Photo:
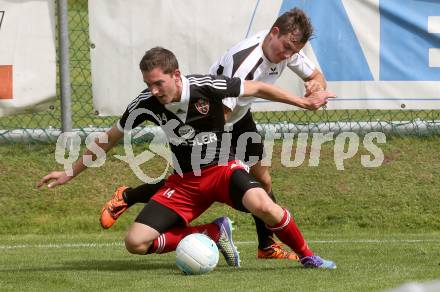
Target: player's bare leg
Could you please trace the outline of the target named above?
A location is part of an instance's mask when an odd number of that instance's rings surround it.
[[[160,233],[156,230],[147,225],[136,222],[134,222],[130,227],[125,237],[125,244],[126,248],[130,253],[137,254],[146,254],[154,240],[159,237]]]
[[[173,210],[151,199],[141,211],[130,228],[125,238],[125,243],[127,250],[131,253],[144,255],[155,253],[160,254],[174,251],[181,240],[186,236],[193,233],[203,233],[210,237],[217,245],[229,266],[240,267],[240,260],[239,253],[232,239],[232,222],[228,217],[222,216],[210,223],[192,226],[188,226],[180,216]]]

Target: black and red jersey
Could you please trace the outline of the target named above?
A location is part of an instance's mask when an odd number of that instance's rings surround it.
[[[145,121],[150,121],[161,127],[167,137],[173,156],[173,169],[183,172],[188,172],[221,162],[225,163],[233,158],[230,148],[229,139],[222,144],[222,138],[229,137],[225,132],[224,126],[225,122],[222,99],[228,97],[237,97],[242,95],[243,91],[242,81],[238,78],[230,78],[223,76],[203,75],[182,76],[182,93],[180,101],[164,105],[159,102],[151,93],[149,89],[143,90],[140,95],[130,103],[117,124],[120,131],[128,131],[135,128]]]

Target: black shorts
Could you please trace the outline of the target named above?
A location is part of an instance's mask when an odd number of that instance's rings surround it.
[[[253,119],[250,111],[248,111],[245,116],[233,125],[231,147],[232,145],[232,149],[236,154],[235,158],[244,162],[249,165],[252,165],[261,160],[262,160],[264,147],[263,140],[260,134],[258,133],[256,125]],[[238,141],[242,134],[246,135],[241,140],[239,144]],[[246,136],[247,140],[243,140]],[[253,137],[253,139],[249,137]]]
[[[138,215],[134,221],[148,226],[154,229],[160,233],[164,233],[175,226],[179,225],[181,226],[185,226],[185,223],[181,217],[176,212],[161,204],[160,204],[153,200],[150,200],[144,207]]]
[[[230,177],[229,190],[229,195],[235,209],[240,211],[250,213],[244,206],[242,202],[244,194],[249,190],[253,188],[262,188],[261,184],[257,181],[256,181],[254,177],[244,170],[240,169],[235,171]]]

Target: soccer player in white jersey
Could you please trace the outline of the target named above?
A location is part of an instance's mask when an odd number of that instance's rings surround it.
[[[168,139],[173,156],[173,166],[176,172],[167,178],[164,185],[151,198],[129,229],[125,239],[125,246],[130,253],[144,255],[154,253],[162,253],[175,250],[181,239],[191,233],[205,233],[215,241],[230,266],[240,266],[239,255],[232,240],[231,223],[227,217],[221,217],[208,224],[193,226],[187,225],[203,213],[215,202],[226,204],[237,210],[251,213],[259,218],[287,245],[301,257],[301,264],[307,268],[336,269],[335,263],[321,258],[313,253],[307,244],[289,211],[272,201],[261,186],[247,171],[248,167],[234,157],[234,153],[230,147],[225,147],[221,140],[226,137],[224,113],[222,99],[231,96],[256,96],[274,101],[279,101],[309,109],[317,109],[327,103],[327,98],[334,96],[330,93],[325,91],[316,92],[310,99],[304,99],[267,84],[255,81],[246,81],[236,77],[208,75],[182,75],[179,69],[177,60],[172,52],[160,47],[155,47],[146,52],[140,63],[143,78],[148,87],[139,94],[128,106],[122,117],[107,133],[107,139],[98,139],[94,142],[107,152],[123,138],[125,134],[145,121],[152,122],[163,129]],[[88,148],[82,157],[73,164],[73,176],[63,171],[55,171],[43,177],[38,183],[39,187],[47,183],[52,187],[69,182],[86,168],[85,157],[94,154]],[[209,162],[201,158],[213,157]],[[195,135],[188,135],[188,128]],[[182,174],[177,173],[178,168],[182,170]]]
[[[231,48],[210,67],[210,74],[223,75],[230,77],[237,77],[247,80],[256,80],[272,84],[279,78],[283,71],[287,67],[304,80],[306,98],[312,93],[326,88],[326,82],[324,76],[304,54],[302,49],[313,34],[313,29],[309,18],[297,7],[279,16],[269,31],[263,31],[238,43]],[[135,188],[119,187],[108,202],[102,208],[100,221],[103,228],[110,228],[121,214],[129,207],[137,202],[148,202],[149,198],[163,185],[163,181],[153,184],[145,184]],[[235,149],[239,137],[244,133],[252,133],[254,137],[261,138],[258,133],[250,111],[250,107],[255,98],[228,98],[223,100],[224,108],[228,123],[232,124],[232,144]],[[260,219],[254,216],[258,237],[258,250],[257,257],[264,259],[283,259],[298,260],[297,254],[286,250],[273,240],[273,234]],[[260,165],[263,153],[263,143],[249,139],[245,150],[246,156],[241,158],[258,157],[258,161],[251,163],[251,173],[262,185],[271,198],[276,202],[272,189],[271,177],[267,166]],[[237,149],[239,151],[243,154],[243,149]]]
[[[237,77],[247,80],[256,80],[271,84],[275,83],[287,67],[304,81],[305,89],[305,97],[317,91],[326,89],[326,82],[322,73],[318,70],[310,59],[301,51],[313,33],[313,28],[309,19],[302,10],[295,8],[279,16],[269,31],[262,31],[253,36],[238,43],[227,51],[218,61],[211,66],[209,73],[231,77]],[[230,98],[223,100],[228,123],[232,125],[232,145],[236,148],[239,137],[244,134],[254,133],[253,137],[260,141],[252,141],[251,137],[247,140],[245,152],[246,157],[239,157],[251,165],[251,173],[262,185],[271,198],[275,201],[275,197],[272,190],[272,182],[268,167],[261,164],[263,153],[263,145],[250,111],[251,104],[255,100],[254,96],[240,99]],[[273,233],[267,229],[263,222],[254,216],[258,237],[258,258],[295,259],[295,255],[282,249],[272,238]],[[247,161],[251,157],[258,157],[258,161]],[[239,151],[243,154],[243,149],[237,149]]]

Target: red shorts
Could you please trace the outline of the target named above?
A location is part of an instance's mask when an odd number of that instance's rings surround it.
[[[234,171],[241,169],[248,171],[248,167],[242,162],[238,160],[229,161],[227,165],[214,165],[201,169],[201,176],[195,176],[192,172],[183,174],[183,177],[177,174],[173,174],[168,177],[163,187],[157,191],[151,199],[171,209],[181,216],[187,224],[199,216],[215,202],[219,202],[227,204],[233,208],[233,205],[229,195],[229,181],[230,177]]]

